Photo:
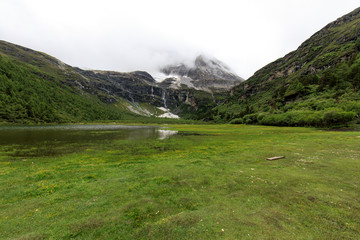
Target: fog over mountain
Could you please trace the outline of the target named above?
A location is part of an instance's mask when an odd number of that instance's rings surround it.
[[[0,16],[0,39],[46,52],[72,65],[84,68],[123,71],[144,70],[156,75],[157,69],[167,64],[191,61],[201,54],[212,56],[227,64],[236,74],[246,79],[252,75],[257,69],[295,49],[305,40],[329,22],[358,7],[358,1],[354,0],[340,1],[330,0],[320,0],[316,1],[302,0],[287,1],[283,0],[265,1],[266,0],[246,1],[225,0],[221,2],[200,0],[196,1],[186,0],[179,2],[161,0],[147,1],[142,0],[126,1],[105,0],[101,1],[89,0],[64,0],[60,1],[32,0],[1,0],[0,5],[2,12]]]
[[[225,64],[215,58],[203,55],[198,55],[192,63],[182,62],[177,64],[164,66],[160,70],[166,77],[172,79],[172,87],[178,88],[182,85],[186,85],[191,88],[199,89],[211,92],[215,91],[226,91],[245,80],[233,73],[231,69]]]

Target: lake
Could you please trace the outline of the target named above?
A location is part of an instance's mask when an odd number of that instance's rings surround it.
[[[157,139],[164,140],[177,133],[177,131],[172,131],[152,126],[137,126],[115,125],[62,125],[60,126],[28,126],[22,127],[18,126],[0,127],[0,152],[15,159],[19,158],[49,156],[55,156],[83,150],[87,148],[101,148],[115,141],[122,140],[135,142],[150,139]]]

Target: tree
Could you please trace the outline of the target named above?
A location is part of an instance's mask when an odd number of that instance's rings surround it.
[[[358,38],[355,43],[355,45],[358,51],[359,50],[360,52],[360,38]]]
[[[349,77],[350,81],[352,85],[352,87],[355,93],[356,93],[360,86],[360,66],[354,66],[351,70],[351,71],[348,77]]]
[[[294,98],[301,95],[305,92],[305,88],[303,84],[298,80],[296,79],[287,89],[284,96],[286,97],[284,98]]]

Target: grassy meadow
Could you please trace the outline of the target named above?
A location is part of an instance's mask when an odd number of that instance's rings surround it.
[[[339,132],[302,128],[233,125],[168,125],[169,129],[178,130],[178,134],[164,140],[150,140],[135,142],[122,140],[112,141],[102,145],[95,145],[79,151],[50,157],[26,157],[13,155],[0,147],[0,239],[328,239],[360,239],[360,132]],[[286,158],[269,162],[265,158],[282,155]]]

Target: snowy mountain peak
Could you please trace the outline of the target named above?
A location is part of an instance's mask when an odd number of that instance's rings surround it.
[[[231,71],[230,68],[216,58],[211,58],[203,55],[199,55],[193,62],[193,66],[189,66],[183,63],[181,63],[174,65],[170,65],[163,67],[160,71],[170,78],[174,78],[174,82],[176,82],[173,87],[178,88],[182,84],[189,86],[192,85],[194,88],[214,92],[223,91],[227,90],[240,83],[245,80]]]
[[[218,59],[214,58],[210,58],[204,55],[199,55],[195,60],[195,66],[198,67],[205,67],[214,69],[215,68],[224,69],[222,70],[230,71],[230,68],[220,61]]]

